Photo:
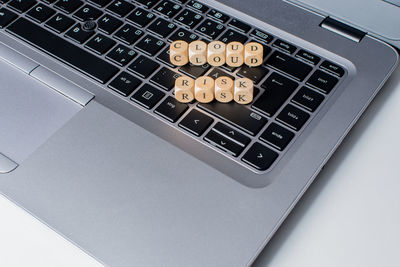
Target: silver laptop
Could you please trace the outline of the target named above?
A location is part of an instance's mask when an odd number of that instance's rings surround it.
[[[379,1],[339,1],[223,0],[219,1],[157,0],[42,0],[0,0],[0,192],[9,199],[107,266],[249,266],[263,249],[320,171],[397,65],[399,56],[393,46],[400,47],[400,3],[395,0]],[[200,66],[175,67],[169,62],[168,43],[177,40],[257,41],[264,45],[264,64],[256,68],[243,67],[239,68]],[[201,75],[247,77],[255,82],[255,100],[247,105],[212,103],[177,103],[173,94],[174,79],[182,75],[197,77]]]

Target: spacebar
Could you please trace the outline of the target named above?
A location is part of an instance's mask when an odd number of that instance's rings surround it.
[[[35,46],[54,57],[75,68],[94,79],[102,83],[106,83],[113,76],[118,72],[118,68],[80,48],[33,23],[24,18],[20,18],[7,27],[7,31],[14,35]]]

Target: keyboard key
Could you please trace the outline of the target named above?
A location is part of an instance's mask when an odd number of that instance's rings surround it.
[[[213,121],[213,119],[212,118],[197,110],[193,109],[194,110],[191,110],[179,124],[179,126],[183,128],[193,134],[197,136],[199,136],[204,133],[205,130],[210,126]]]
[[[85,46],[85,47],[89,48],[95,52],[99,54],[103,54],[109,50],[116,42],[113,40],[101,34],[98,34],[92,38]]]
[[[339,77],[341,77],[343,76],[345,72],[344,69],[337,65],[329,61],[325,60],[320,66],[320,68],[321,68]]]
[[[53,5],[57,8],[69,14],[72,13],[80,7],[83,3],[79,0],[59,0]]]
[[[165,46],[165,42],[156,38],[151,36],[152,35],[147,35],[139,41],[136,45],[136,47],[145,53],[151,56],[153,56]]]
[[[151,24],[147,29],[157,35],[163,38],[167,37],[172,31],[176,29],[176,25],[165,20],[160,18],[159,18]]]
[[[141,82],[140,80],[125,72],[121,72],[108,86],[109,87],[120,94],[126,97],[127,96],[131,94],[140,84]]]
[[[253,105],[253,107],[263,112],[269,116],[272,117],[276,112],[296,89],[298,85],[297,83],[276,73],[272,73],[268,78],[262,85],[263,88],[265,88],[265,92],[257,99]]]
[[[141,4],[145,6],[149,9],[153,7],[159,0],[135,0],[136,2]]]
[[[98,29],[102,31],[107,34],[111,34],[118,28],[123,24],[121,21],[110,15],[106,14],[100,18],[97,23],[98,25]]]
[[[54,10],[49,7],[48,7],[45,5],[40,3],[33,8],[27,13],[27,16],[40,23],[44,22],[45,21],[56,13]]]
[[[207,16],[219,21],[219,22],[224,23],[226,23],[229,19],[230,17],[225,14],[218,11],[214,9],[212,9],[208,12]]]
[[[211,39],[214,39],[220,35],[225,28],[223,25],[213,21],[209,19],[206,19],[204,22],[197,27],[196,31],[206,36]]]
[[[235,78],[235,77],[229,74],[228,74],[220,69],[218,68],[213,68],[211,72],[207,75],[213,78],[214,80],[218,78],[218,77],[225,76],[226,76],[232,79],[233,81]]]
[[[213,130],[224,136],[233,140],[240,144],[240,145],[244,147],[250,142],[250,138],[242,134],[236,130],[220,122],[218,122],[213,128]]]
[[[187,3],[187,7],[189,7],[200,12],[201,13],[206,13],[209,8],[206,6],[196,1],[189,1],[191,2]]]
[[[181,6],[168,0],[163,0],[165,1],[161,1],[153,10],[159,13],[168,17],[169,18],[171,18],[177,14],[182,8]]]
[[[13,0],[7,4],[9,5],[8,6],[17,11],[21,13],[26,11],[34,5],[36,4],[36,1],[34,0]]]
[[[44,0],[42,1],[48,4],[52,4],[58,0]],[[1,1],[5,3],[6,2],[8,2],[8,0],[1,0],[0,3]]]
[[[75,12],[73,16],[79,20],[81,21],[94,20],[95,20],[102,15],[102,11],[89,5],[86,5],[82,7],[76,12]]]
[[[260,137],[261,140],[267,143],[277,149],[281,151],[285,149],[285,148],[293,138],[294,137],[294,133],[282,127],[275,123],[271,123],[267,128],[262,134]]]
[[[297,131],[301,129],[302,127],[308,119],[310,117],[309,114],[297,108],[290,104],[288,104],[280,113],[277,117],[277,120],[283,123],[293,129]]]
[[[295,46],[288,43],[279,39],[277,39],[273,44],[273,46],[282,50],[290,54],[294,53],[297,48]]]
[[[110,0],[87,0],[90,2],[99,7],[104,7],[110,3],[112,1]]]
[[[127,47],[120,44],[119,44],[110,51],[106,56],[106,58],[114,62],[120,66],[124,66],[128,63],[135,57],[137,53],[133,50]]]
[[[157,57],[157,61],[158,60],[167,65],[173,68],[176,67],[170,62],[170,58],[169,47],[168,47],[162,51]]]
[[[177,73],[167,68],[163,67],[150,79],[151,82],[159,86],[163,89],[168,91],[172,89],[174,87],[176,79],[181,76]]]
[[[217,146],[220,149],[230,154],[235,157],[236,157],[242,152],[243,148],[243,147],[213,130],[210,130],[203,139],[205,140],[213,145]]]
[[[324,96],[316,92],[305,87],[302,87],[296,94],[291,101],[312,112],[315,111],[322,102],[324,100]]]
[[[250,67],[246,65],[243,65],[237,73],[239,76],[248,78],[252,80],[256,84],[263,78],[267,75],[268,71],[269,70],[262,66],[256,67]]]
[[[160,65],[152,60],[146,57],[141,55],[128,67],[128,70],[133,72],[139,76],[143,78],[146,78],[150,76]]]
[[[75,68],[94,79],[102,83],[106,82],[117,73],[118,68],[80,48],[37,25],[24,18],[20,18],[7,28],[7,31],[31,44],[32,44],[49,54]]]
[[[127,44],[131,45],[139,39],[144,33],[143,31],[131,25],[127,24],[126,24],[118,30],[115,34],[115,37],[120,40]]]
[[[268,65],[281,71],[291,76],[296,79],[301,81],[309,74],[312,69],[312,67],[293,58],[280,52],[276,51],[275,51],[267,61],[267,65]]]
[[[55,31],[58,33],[64,32],[65,31],[74,24],[74,20],[64,15],[59,13],[60,14],[57,14],[45,23],[45,27],[46,26]]]
[[[127,18],[127,20],[140,27],[144,27],[148,25],[155,17],[155,15],[143,9],[139,8],[138,8],[130,14]]]
[[[200,76],[202,76],[209,70],[211,66],[207,63],[201,66],[196,66],[190,63],[189,64],[179,67],[179,71],[195,79]]]
[[[251,26],[241,21],[236,19],[232,19],[228,24],[229,26],[233,27],[242,32],[246,33],[251,30]]]
[[[184,9],[177,17],[176,16],[174,20],[184,25],[185,25],[191,29],[192,29],[201,21],[203,17],[199,14],[188,9]]]
[[[266,43],[270,43],[273,39],[272,35],[269,34],[262,31],[258,29],[254,29],[250,34],[252,36]]]
[[[169,96],[155,109],[155,113],[161,116],[171,122],[176,122],[183,114],[188,108],[188,105],[183,103],[178,102],[175,98]]]
[[[164,93],[159,90],[148,84],[144,84],[141,88],[136,91],[130,99],[138,103],[148,109],[152,108],[164,97],[165,93]]]
[[[111,12],[120,17],[123,17],[132,11],[135,7],[134,5],[122,0],[115,0],[105,9]]]
[[[266,123],[267,119],[239,104],[233,102],[229,103],[212,102],[207,104],[198,104],[199,107],[206,111],[223,119],[249,134],[255,136]]]
[[[85,41],[91,37],[94,33],[95,32],[89,32],[82,30],[81,25],[79,24],[77,24],[69,30],[65,35],[67,37],[71,39],[80,44],[84,43]]]
[[[17,15],[13,12],[5,8],[1,8],[0,11],[0,29],[5,27],[6,26],[12,21],[17,18]]]
[[[338,79],[322,71],[318,70],[316,70],[311,76],[306,83],[316,88],[326,94],[330,93],[330,92],[336,84],[338,81]]]
[[[255,142],[245,154],[242,159],[245,162],[255,168],[262,171],[268,169],[276,159],[278,157],[278,153],[277,153],[266,147],[257,142]]]
[[[248,38],[246,36],[235,31],[230,29],[229,29],[218,39],[221,41],[225,43],[227,43],[235,41],[242,43],[244,43],[246,42]]]
[[[296,57],[300,58],[305,61],[311,64],[316,65],[320,60],[321,59],[317,56],[309,52],[302,49],[297,52]]]
[[[177,40],[181,40],[185,41],[189,43],[191,42],[199,39],[199,36],[196,34],[192,33],[187,30],[180,28],[174,32],[168,39],[168,40],[172,42]]]

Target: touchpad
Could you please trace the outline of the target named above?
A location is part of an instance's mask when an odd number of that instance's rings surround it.
[[[15,68],[4,61],[0,60],[0,133],[0,157],[10,159],[19,165],[35,150],[42,144],[58,129],[77,113],[83,107],[69,99],[25,73]]]

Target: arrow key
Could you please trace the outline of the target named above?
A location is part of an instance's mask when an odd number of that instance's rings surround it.
[[[243,148],[243,147],[236,143],[228,139],[222,135],[221,135],[212,129],[212,130],[208,132],[204,139],[205,140],[210,143],[214,145],[228,153],[236,157],[237,156],[242,152]]]
[[[189,112],[187,116],[179,123],[179,126],[197,136],[200,136],[208,127],[213,121],[213,119],[212,118],[197,110],[193,109],[193,110]]]
[[[239,143],[240,145],[244,147],[250,142],[250,138],[249,138],[242,134],[238,131],[220,122],[219,122],[214,126],[213,130],[214,130],[228,138],[232,139]]]
[[[269,168],[278,156],[278,153],[277,153],[266,147],[257,142],[255,142],[245,154],[242,159],[245,162],[255,168],[259,170],[265,170]]]

